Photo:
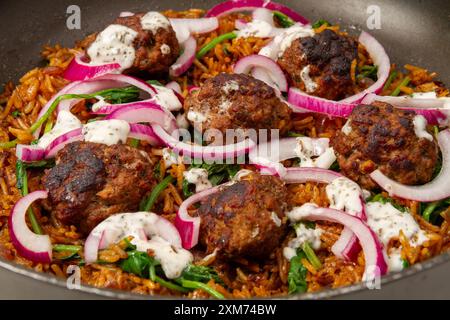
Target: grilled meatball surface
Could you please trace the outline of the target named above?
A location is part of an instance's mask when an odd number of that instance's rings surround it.
[[[379,169],[390,178],[402,184],[412,185],[425,184],[431,180],[438,160],[438,147],[436,142],[416,136],[413,121],[415,116],[414,112],[397,109],[389,104],[381,102],[375,102],[371,105],[359,105],[355,107],[349,119],[351,128],[351,132],[338,131],[331,143],[336,153],[339,164],[343,174],[360,184],[365,189],[378,189],[377,184],[368,176],[372,171]]]
[[[136,13],[135,15],[123,17],[119,17],[112,23],[125,26],[137,32],[137,35],[133,43],[135,50],[135,57],[133,65],[124,71],[124,73],[135,73],[143,71],[152,74],[158,74],[167,73],[170,67],[176,60],[180,53],[180,47],[174,30],[170,25],[166,28],[158,28],[155,34],[150,30],[144,30],[141,23],[141,19],[146,13]]]
[[[232,259],[242,257],[264,258],[270,256],[274,249],[280,245],[287,231],[287,227],[285,213],[288,208],[288,192],[284,184],[279,178],[252,173],[241,180],[208,197],[205,202],[201,204],[197,212],[201,218],[200,241],[210,254],[217,248],[217,253],[220,257]]]
[[[272,87],[263,82],[245,74],[230,74],[222,73],[217,76],[206,81],[199,90],[191,92],[185,101],[184,108],[192,125],[199,131],[203,132],[208,129],[218,129],[225,135],[226,129],[280,129],[280,135],[285,134],[289,129],[291,125],[290,119],[291,111],[287,104],[281,101]]]
[[[43,183],[49,194],[49,201],[54,217],[62,223],[75,225],[84,233],[88,233],[98,224],[112,214],[136,211],[142,198],[151,190],[155,183],[153,179],[153,167],[148,158],[138,150],[121,144],[109,146],[101,144],[86,142],[74,142],[65,146],[56,156],[56,165],[44,174]]]
[[[351,77],[351,62],[359,56],[357,51],[358,45],[357,41],[347,36],[339,35],[333,31],[327,29],[320,33],[316,34],[312,37],[305,37],[294,40],[278,60],[278,63],[288,76],[290,84],[312,95],[332,100],[339,100],[353,94],[353,83]],[[309,78],[315,83],[307,82],[306,84],[304,80]]]

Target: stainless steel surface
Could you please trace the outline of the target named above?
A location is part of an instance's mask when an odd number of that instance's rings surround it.
[[[193,7],[207,8],[219,1],[165,1],[151,0],[141,1],[121,0],[111,1],[73,0],[7,1],[0,1],[0,20],[3,26],[0,30],[0,84],[10,80],[17,80],[23,73],[43,62],[38,58],[42,45],[60,43],[65,46],[69,46],[86,35],[100,29],[111,21],[122,11],[130,11],[161,10],[170,8],[179,9]],[[449,0],[429,1],[412,1],[408,0],[394,1],[381,0],[367,1],[352,0],[330,1],[307,0],[295,1],[280,1],[294,8],[312,21],[323,18],[342,25],[351,33],[356,34],[362,29],[367,30],[366,23],[369,16],[367,12],[368,6],[373,5],[379,6],[381,14],[381,29],[370,31],[385,47],[392,61],[400,65],[407,63],[417,64],[439,73],[440,79],[450,84],[450,64],[448,64],[448,54],[450,50],[450,4]],[[448,274],[450,267],[450,254],[445,254],[421,264],[416,265],[400,273],[383,277],[381,290],[368,290],[362,285],[292,297],[295,299],[310,298],[376,298],[394,299],[399,298],[428,298],[433,299],[450,298],[450,278]],[[66,289],[64,282],[45,274],[41,274],[0,260],[0,298],[5,299],[31,298],[52,299],[64,299],[137,298],[152,299],[122,292],[84,287],[79,291]],[[66,25],[66,10],[69,5],[78,5],[81,9],[81,30],[67,30]]]

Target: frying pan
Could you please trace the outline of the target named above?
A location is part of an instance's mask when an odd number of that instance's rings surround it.
[[[324,1],[312,0],[296,0],[288,1],[278,0],[288,5],[312,21],[323,18],[339,24],[351,34],[357,35],[361,29],[369,31],[383,44],[393,62],[400,66],[407,63],[418,65],[439,73],[439,79],[450,85],[450,65],[447,60],[450,49],[450,4],[449,0],[421,1],[399,0],[394,1],[382,0],[361,1],[357,0]],[[44,0],[36,1],[28,0],[16,1],[2,0],[0,4],[0,20],[2,24],[0,31],[0,82],[4,83],[10,80],[16,81],[28,70],[43,63],[39,57],[42,45],[59,43],[64,46],[71,46],[74,42],[93,32],[100,30],[112,21],[122,11],[140,11],[197,8],[209,8],[218,1],[201,0],[193,1],[124,0],[106,1],[80,0]],[[362,284],[310,294],[296,295],[289,298],[295,299],[346,298],[450,298],[450,253],[446,253],[422,263],[415,265],[399,273],[392,274],[382,278],[380,290],[369,290]],[[0,298],[12,299],[21,298],[49,298],[53,299],[70,298],[84,299],[119,298],[125,299],[132,298],[151,299],[152,297],[136,295],[125,292],[82,286],[77,290],[67,290],[65,282],[49,275],[35,272],[0,259]],[[81,10],[81,29],[69,30],[66,25],[67,9],[71,5],[77,5]],[[376,11],[380,12],[380,29],[368,30],[367,20]]]

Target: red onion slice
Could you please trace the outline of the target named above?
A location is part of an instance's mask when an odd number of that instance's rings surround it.
[[[180,206],[178,210],[177,215],[175,219],[175,225],[178,230],[181,237],[182,244],[183,248],[188,250],[195,246],[198,242],[201,219],[200,217],[193,217],[189,215],[188,210],[192,205],[217,192],[220,191],[223,186],[228,185],[228,183],[226,183],[200,192],[193,195],[184,201]]]
[[[254,78],[262,81],[273,88],[276,92],[277,96],[281,97],[281,92],[277,85],[268,72],[264,69],[259,67],[256,67],[252,69],[251,74]]]
[[[182,94],[182,90],[180,85],[179,83],[175,81],[170,81],[165,87],[172,90],[176,93],[180,95]]]
[[[305,109],[310,111],[322,113],[336,117],[348,117],[351,113],[355,105],[361,101],[368,93],[377,93],[382,90],[382,88],[389,75],[390,67],[390,61],[384,49],[378,41],[369,34],[363,31],[359,38],[359,42],[365,46],[374,63],[378,68],[377,74],[378,78],[377,81],[368,88],[357,94],[349,97],[340,101],[329,100],[309,95],[295,88],[290,88],[289,91],[288,100],[294,107],[294,112],[304,112]]]
[[[284,177],[287,172],[285,167],[279,162],[298,157],[296,152],[299,142],[298,138],[284,138],[279,140],[272,140],[269,142],[261,143],[249,152],[249,158],[250,162],[265,170],[280,177]],[[314,150],[314,155],[318,157],[324,154],[329,147],[329,138],[319,138],[315,139],[311,138],[311,144]]]
[[[80,82],[79,86],[72,89],[69,93],[84,94],[88,94],[96,92],[105,89],[119,87],[123,87],[129,85],[134,86],[146,93],[152,97],[157,94],[156,90],[153,86],[142,80],[137,78],[125,75],[119,74],[107,74],[86,81]],[[59,104],[58,111],[65,110],[70,110],[72,106],[79,102],[81,99],[67,99],[69,100],[64,100]]]
[[[45,149],[41,148],[40,146],[34,145],[24,145],[20,144],[16,146],[16,155],[18,159],[24,162],[31,162],[38,161],[44,159],[45,153]]]
[[[369,104],[375,101],[379,101],[384,102],[391,104],[396,107],[402,108],[406,108],[417,109],[415,108],[432,109],[436,108],[438,109],[445,108],[445,104],[449,102],[445,99],[441,99],[437,98],[433,99],[414,98],[410,96],[382,96],[371,93],[367,94],[361,102],[365,104]]]
[[[161,126],[169,132],[173,132],[177,129],[177,125],[175,117],[171,113],[167,112],[160,106],[150,101],[146,101],[145,103],[134,103],[127,106],[122,107],[113,111],[112,113],[105,117],[105,120],[114,119],[124,120],[130,123],[146,123],[157,124]]]
[[[255,20],[263,21],[268,23],[273,27],[275,27],[272,11],[266,8],[256,8],[252,13],[252,19]]]
[[[183,53],[179,56],[175,63],[171,66],[169,70],[169,74],[173,77],[177,77],[181,75],[189,69],[195,59],[196,50],[197,46],[196,40],[191,36],[185,41],[181,45],[183,49]]]
[[[167,241],[176,248],[181,248],[182,242],[177,229],[171,222],[164,218],[151,212],[135,212],[133,213],[121,213],[110,216],[95,227],[91,232],[86,240],[84,248],[84,254],[86,263],[94,263],[97,259],[99,249],[106,248],[110,245],[118,242],[127,236],[132,236],[144,242],[143,235],[146,239],[156,235]]]
[[[355,234],[359,241],[363,250],[365,259],[365,272],[363,277],[366,281],[375,279],[380,276],[386,274],[387,270],[387,265],[383,253],[382,247],[376,235],[361,219],[348,214],[342,211],[326,208],[321,208],[314,205],[309,205],[309,207],[305,207],[301,215],[302,219],[313,221],[323,220],[341,224]]]
[[[372,36],[368,33],[363,30],[358,40],[360,44],[364,45],[372,60],[374,64],[378,67],[377,74],[377,81],[370,86],[366,89],[359,93],[342,100],[340,102],[351,103],[357,103],[361,101],[367,93],[379,93],[382,89],[385,83],[389,76],[390,70],[390,60],[385,50],[381,44]]]
[[[347,118],[351,113],[356,104],[346,103],[329,100],[309,95],[296,88],[290,87],[288,94],[288,101],[291,105],[294,112],[302,113],[306,110],[313,112],[321,113],[336,117],[340,117]]]
[[[121,68],[120,64],[116,63],[111,63],[100,65],[93,65],[89,63],[84,61],[85,59],[84,54],[77,54],[73,59],[65,71],[63,75],[64,78],[70,81],[80,81],[89,79],[105,74],[117,71],[118,72]]]
[[[332,183],[335,179],[344,177],[344,176],[336,172],[329,170],[317,168],[298,168],[294,167],[285,169],[287,172],[283,179],[286,183],[303,183],[307,182],[326,183]],[[332,247],[332,252],[339,258],[347,260],[354,260],[361,249],[356,235],[349,229],[345,227],[342,232],[339,238]],[[360,195],[360,200],[361,208],[353,215],[365,221],[366,220],[365,205],[362,195]]]
[[[32,232],[28,227],[25,217],[27,210],[33,202],[39,199],[46,199],[48,195],[47,191],[35,191],[18,200],[14,206],[9,217],[8,223],[11,242],[22,257],[37,263],[50,263],[52,260],[52,246],[50,238],[48,235],[39,235]]]
[[[240,11],[251,11],[258,8],[265,8],[274,11],[279,11],[286,15],[295,21],[303,24],[307,24],[310,22],[308,20],[291,9],[284,5],[274,2],[266,0],[229,0],[221,3],[215,6],[208,11],[205,16],[208,17],[220,17],[227,14]]]
[[[273,82],[280,91],[285,92],[288,90],[288,83],[286,77],[284,73],[277,63],[271,59],[265,56],[255,54],[255,55],[246,56],[238,61],[235,65],[233,69],[233,73],[241,73],[248,74],[252,69],[256,67],[264,69],[266,71]]]
[[[193,34],[201,34],[210,32],[216,30],[219,26],[219,20],[215,17],[208,17],[206,18],[198,18],[194,19],[188,18],[169,18],[170,22],[176,34],[177,39],[179,43],[183,43]]]
[[[168,146],[172,149],[172,151],[180,155],[198,159],[210,160],[221,159],[226,159],[241,156],[247,153],[257,145],[249,138],[235,144],[216,146],[207,146],[195,145],[182,142],[168,133],[159,125],[152,125],[154,133]]]
[[[437,140],[442,154],[442,169],[435,179],[428,183],[423,185],[415,186],[403,185],[385,176],[380,170],[376,170],[370,174],[370,177],[382,188],[389,193],[389,195],[405,199],[423,202],[431,202],[441,200],[450,197],[450,129],[446,129],[438,134]]]
[[[344,227],[337,241],[332,246],[331,250],[335,256],[342,259],[350,261],[356,261],[357,255],[361,249],[359,242],[355,234],[348,228]],[[365,209],[365,203],[361,195],[360,198],[360,209],[356,212],[355,212],[354,216],[359,218],[364,221],[368,220],[367,219]]]
[[[96,78],[83,81],[77,81],[70,84],[63,88],[49,100],[41,110],[37,118],[38,120],[43,116],[58,97],[65,94],[88,94],[109,88],[122,87],[129,85],[133,85],[152,96],[156,95],[156,90],[149,84],[139,79],[119,74],[106,74],[108,75],[103,75]],[[61,101],[58,110],[70,110],[70,108],[80,100],[78,99],[70,99]],[[39,127],[33,134],[34,138],[38,138],[41,130]]]
[[[195,91],[201,90],[200,89],[200,87],[196,86],[194,86],[190,85],[189,87],[188,85],[188,90],[189,94]]]
[[[19,145],[17,146],[16,153],[19,159],[26,162],[31,162],[46,159],[50,159],[55,157],[58,151],[62,149],[68,144],[77,141],[83,141],[82,128],[77,128],[59,136],[52,141],[46,149],[43,149],[37,146]],[[141,124],[131,123],[129,137],[148,142],[153,146],[162,146],[163,142],[159,138],[153,131],[151,127]]]
[[[325,183],[330,183],[337,178],[344,177],[340,173],[330,170],[318,168],[306,168],[292,167],[290,168],[286,168],[287,174],[283,177],[283,181],[287,183],[304,183],[308,182]]]
[[[148,142],[150,144],[155,147],[164,145],[163,144],[163,143],[159,138],[154,132],[152,128],[149,126],[141,124],[132,123],[131,125],[130,123],[130,130],[129,137]]]
[[[366,104],[370,104],[375,101],[379,101],[388,103],[396,107],[401,109],[413,111],[417,114],[424,116],[429,124],[434,125],[446,125],[448,122],[448,118],[449,110],[445,108],[445,104],[448,102],[443,99],[425,99],[415,98],[408,96],[401,96],[397,97],[389,96],[379,96],[375,94],[369,93],[364,98],[360,103]]]
[[[77,129],[72,130],[54,139],[45,150],[45,159],[50,159],[55,157],[58,151],[59,151],[64,148],[64,146],[70,143],[77,141],[82,141],[84,138],[82,134],[82,130],[81,128],[77,128]]]

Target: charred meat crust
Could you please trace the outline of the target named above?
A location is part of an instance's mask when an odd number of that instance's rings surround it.
[[[353,84],[351,77],[351,62],[358,57],[357,50],[358,46],[357,41],[350,37],[336,34],[333,30],[324,30],[324,31],[311,37],[305,37],[294,40],[289,48],[288,47],[278,61],[279,64],[286,73],[292,85],[306,92],[305,85],[302,80],[300,74],[303,69],[309,65],[310,69],[309,75],[313,81],[317,83],[317,89],[309,93],[313,95],[332,100],[338,100],[354,93]]]
[[[347,135],[339,130],[331,142],[337,154],[338,161],[343,174],[357,182],[365,189],[376,189],[377,185],[368,175],[377,168],[389,177],[403,184],[412,185],[423,184],[431,181],[438,157],[438,147],[435,141],[430,141],[424,138],[419,138],[415,135],[413,120],[415,116],[414,112],[397,109],[387,103],[375,102],[371,105],[360,105],[355,107],[349,119],[352,131]]]
[[[207,119],[202,123],[192,122],[192,125],[198,130],[203,132],[208,129],[215,129],[220,130],[224,135],[227,129],[280,129],[280,135],[284,134],[291,128],[291,111],[287,104],[281,101],[274,89],[263,82],[247,75],[241,74],[230,74],[222,73],[217,76],[206,81],[198,91],[194,91],[187,97],[184,107],[187,112],[191,110],[203,114]]]
[[[55,167],[46,171],[42,181],[49,194],[49,204],[56,219],[62,223],[76,225],[83,233],[87,233],[103,220],[115,213],[131,211],[136,211],[142,198],[151,190],[155,183],[152,177],[153,168],[149,159],[138,150],[124,145],[118,145],[108,146],[100,144],[84,142],[74,142],[66,146],[57,154]]]
[[[212,252],[217,249],[219,256],[230,259],[244,257],[264,258],[270,256],[274,249],[280,245],[287,231],[285,213],[288,209],[288,193],[286,187],[280,179],[272,176],[264,176],[254,173],[237,182],[210,196],[206,200],[198,209],[198,214],[202,219],[200,234],[200,242],[206,247],[208,252]]]
[[[118,17],[113,24],[117,24],[125,26],[135,30],[138,34],[134,42],[135,54],[135,59],[132,67],[124,71],[124,73],[132,73],[145,72],[157,75],[167,73],[170,67],[176,60],[180,53],[180,46],[176,37],[175,32],[171,26],[167,28],[159,28],[155,34],[148,30],[143,30],[141,23],[141,19],[146,13],[138,13],[132,16]],[[170,52],[165,54],[162,53],[161,46],[165,44],[170,47]],[[95,39],[87,45],[88,48]]]

